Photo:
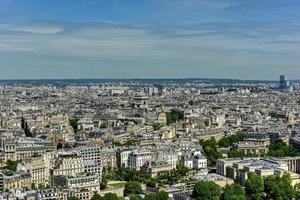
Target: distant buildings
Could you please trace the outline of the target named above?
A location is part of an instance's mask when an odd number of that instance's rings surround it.
[[[286,76],[284,75],[280,75],[279,85],[279,89],[283,91],[288,91],[292,92],[293,91],[293,87],[290,83],[290,81],[288,81]]]

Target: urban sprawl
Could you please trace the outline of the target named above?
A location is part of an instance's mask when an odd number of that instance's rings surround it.
[[[159,81],[150,83],[141,81],[120,81],[96,83],[77,83],[64,84],[19,82],[0,85],[0,200],[79,200],[118,200],[122,199],[133,200],[211,200],[300,199],[300,85],[296,82],[290,83],[283,74],[277,82],[261,82],[255,83],[247,82],[235,83],[209,80],[209,82],[195,79],[188,81]]]

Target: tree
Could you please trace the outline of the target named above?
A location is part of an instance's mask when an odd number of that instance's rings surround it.
[[[70,197],[66,200],[81,200],[79,198],[75,197]]]
[[[192,194],[192,198],[198,200],[218,200],[220,197],[220,187],[215,183],[211,181],[200,181],[195,184],[194,189]]]
[[[70,127],[71,125],[75,133],[77,133],[78,127],[78,123],[79,119],[75,118],[77,119],[70,119],[69,121]]]
[[[220,147],[224,147],[226,148],[232,146],[234,142],[235,143],[241,141],[243,141],[245,136],[244,133],[237,133],[236,135],[226,136],[220,139],[218,143],[219,148]]]
[[[104,198],[102,196],[97,193],[95,193],[91,199],[92,200],[101,200]]]
[[[126,182],[124,192],[124,196],[134,195],[135,194],[140,194],[142,192],[142,188],[140,183],[136,181],[132,181],[127,183]]]
[[[291,183],[291,179],[290,174],[286,173],[281,177],[277,176],[270,176],[266,178],[265,183],[265,191],[269,199],[276,199],[280,200],[287,199],[287,200],[294,199],[296,196],[296,190],[292,187]]]
[[[153,130],[156,131],[160,130],[161,129],[161,125],[159,124],[153,124],[152,127],[153,125]]]
[[[147,187],[151,187],[155,188],[157,184],[157,182],[153,179],[147,179],[145,182]]]
[[[300,155],[300,154],[299,150],[295,149],[294,147],[285,143],[280,139],[277,139],[273,141],[272,140],[270,144],[268,156],[277,157],[293,156],[297,156]]]
[[[6,162],[6,166],[5,169],[7,169],[11,171],[16,171],[17,169],[18,164],[22,162],[19,160],[13,161],[9,160]]]
[[[222,196],[222,200],[236,200],[234,199],[241,200],[246,200],[246,193],[244,189],[241,185],[237,184],[233,184],[231,185],[227,185],[224,190],[224,192]]]
[[[228,157],[231,158],[237,158],[252,157],[258,157],[258,155],[254,153],[245,153],[244,151],[240,150],[232,150],[234,151],[230,151],[228,154]]]
[[[114,193],[107,193],[103,196],[103,200],[119,200],[118,196]]]
[[[263,177],[258,176],[258,175],[251,173],[248,176],[248,178],[245,184],[246,192],[246,193],[250,198],[251,199],[256,200],[260,200],[262,196],[262,194],[264,190],[264,182],[262,178]]]
[[[131,195],[130,198],[130,200],[142,200],[142,197],[139,195]]]
[[[167,193],[163,191],[159,191],[161,192],[151,193],[146,195],[144,199],[145,200],[168,200],[169,198],[168,193]]]
[[[173,110],[169,113],[166,113],[167,121],[167,125],[169,125],[178,121],[182,120],[184,117],[183,112],[177,110]]]
[[[217,143],[215,138],[213,137],[207,140],[200,140],[200,143],[203,149],[205,155],[208,161],[208,164],[211,165],[215,165],[217,159],[222,158],[222,154],[217,150]]]
[[[169,198],[169,197],[168,193],[167,193],[163,191],[159,191],[161,192],[157,192],[156,195],[156,200],[168,200]]]

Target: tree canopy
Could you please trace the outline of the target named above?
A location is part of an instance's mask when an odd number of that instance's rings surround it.
[[[91,199],[92,200],[103,200],[103,197],[97,193],[95,193]]]
[[[280,139],[277,139],[273,141],[272,140],[270,144],[268,156],[277,157],[294,156],[298,156],[300,155],[300,151],[296,149],[291,145],[288,145]]]
[[[79,119],[75,118],[77,119],[70,119],[69,121],[70,127],[71,125],[75,133],[77,133],[78,127],[78,123]]]
[[[119,196],[118,198],[117,194],[113,193],[107,193],[103,196],[102,200],[119,200]]]
[[[169,196],[168,198],[168,193],[167,193],[163,191],[159,191],[161,192],[151,193],[146,195],[144,199],[145,200],[168,200]]]
[[[6,162],[6,167],[4,168],[12,171],[16,171],[17,169],[18,164],[22,162],[19,160],[13,161],[9,160]]]
[[[273,199],[282,200],[284,199],[289,200],[294,199],[296,195],[296,191],[295,190],[292,186],[291,183],[291,179],[290,174],[286,173],[281,177],[277,176],[270,176],[266,178],[265,183],[265,191],[269,199]]]
[[[246,192],[246,193],[251,199],[256,200],[260,200],[264,191],[264,182],[261,176],[257,175],[253,173],[250,173],[248,176],[248,178],[245,184]]]
[[[227,185],[224,190],[224,192],[222,196],[222,200],[246,200],[246,193],[244,189],[241,185],[237,184],[233,184],[231,185]]]
[[[133,194],[138,194],[142,193],[142,188],[140,183],[136,181],[131,181],[133,182],[129,182],[125,184],[124,195],[124,196],[135,195]]]
[[[70,197],[66,200],[81,200],[79,198],[75,197]]]
[[[222,154],[217,150],[217,142],[215,138],[213,137],[207,140],[200,140],[200,144],[202,145],[203,150],[208,162],[208,165],[215,165],[217,159],[222,158]]]
[[[192,198],[196,200],[217,200],[219,199],[221,195],[220,188],[217,184],[211,181],[200,181],[195,184],[194,189],[192,194]]]
[[[226,148],[232,146],[234,142],[235,143],[241,141],[243,141],[245,136],[243,133],[237,133],[239,134],[228,136],[226,136],[220,139],[217,146]]]

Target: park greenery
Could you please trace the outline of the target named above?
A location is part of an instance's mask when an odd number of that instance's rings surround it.
[[[6,163],[5,169],[12,171],[16,171],[17,169],[18,164],[21,163],[21,160],[11,161],[13,160],[8,160]]]
[[[221,190],[219,186],[214,182],[210,181],[200,181],[195,184],[194,189],[192,193],[192,198],[195,200],[219,200],[221,195]]]
[[[158,192],[146,194],[143,200],[168,200],[169,198],[167,193],[163,191],[159,191],[161,192]],[[118,197],[116,194],[112,193],[108,193],[103,196],[102,196],[97,193],[95,193],[91,199],[92,200],[121,200],[125,199],[122,197]],[[129,199],[132,200],[142,200],[140,193],[138,194],[133,194],[129,195]],[[79,198],[73,197],[71,197],[67,199],[70,200],[76,200]]]
[[[246,200],[246,194],[245,189],[240,185],[235,183],[231,185],[226,185],[226,186],[223,193],[221,197],[222,200]]]
[[[227,136],[226,136],[222,138],[218,141],[218,147],[221,147],[226,148],[230,147],[235,143],[241,141],[243,141],[245,136],[245,134],[243,133],[236,133],[238,134]]]
[[[73,129],[76,134],[78,130],[78,125],[79,119],[77,118],[73,119],[70,119],[69,122],[70,125]]]
[[[205,140],[200,140],[200,143],[203,149],[203,152],[206,157],[208,161],[208,165],[210,166],[214,166],[216,162],[216,160],[222,158],[221,154],[218,150],[218,148],[227,148],[231,147],[234,143],[245,140],[244,139],[244,134],[242,133],[237,133],[239,134],[228,136],[226,136],[222,138],[218,141],[213,137],[209,139]],[[264,156],[278,157],[295,156],[300,156],[300,150],[297,149],[292,146],[287,144],[280,139],[275,139],[277,140],[271,140],[268,154]],[[234,150],[231,149],[228,154],[229,159],[230,158],[235,158],[254,157],[258,157],[258,155],[254,153],[245,153],[244,151]]]
[[[66,200],[81,200],[79,198],[75,197],[70,197]]]
[[[262,177],[258,175],[254,174],[249,174],[248,178],[245,184],[245,187],[246,193],[250,199],[257,200],[261,199],[264,191],[264,181]]]
[[[299,199],[300,196],[298,184],[293,188],[290,174],[286,173],[281,176],[271,176],[264,178],[260,176],[253,173],[250,173],[246,182],[244,186],[239,184],[235,183],[231,185],[227,185],[223,190],[215,183],[211,181],[201,181],[196,183],[192,195],[192,199],[197,200],[253,200],[286,200]]]
[[[300,151],[292,146],[293,145],[288,145],[280,139],[277,139],[273,141],[272,140],[269,147],[269,151],[268,156],[277,157],[294,156],[300,156]]]
[[[222,158],[222,154],[217,150],[217,142],[215,138],[213,137],[207,140],[200,140],[200,143],[203,149],[203,152],[207,159],[208,165],[212,166],[215,165],[217,159],[218,159]]]
[[[228,155],[229,158],[242,158],[249,157],[247,158],[252,157],[258,157],[258,155],[254,153],[245,153],[245,151],[237,150],[233,150],[229,152]]]
[[[136,181],[130,181],[132,182],[127,182],[125,185],[124,192],[124,196],[127,196],[134,195],[142,193],[142,187],[140,183]]]
[[[184,117],[183,113],[181,111],[175,110],[170,111],[172,112],[166,113],[167,123],[167,125],[169,125],[177,122],[183,119]]]
[[[118,197],[117,194],[113,193],[107,193],[103,196],[99,195],[100,194],[95,193],[91,199],[92,200],[122,200],[122,198]],[[77,199],[73,199],[71,200],[75,200]]]
[[[107,186],[108,180],[119,181],[133,182],[137,182],[145,184],[150,187],[157,187],[157,185],[172,184],[176,183],[185,178],[188,172],[188,168],[184,166],[179,166],[175,169],[171,170],[171,171],[159,174],[156,178],[152,178],[150,173],[142,170],[141,171],[137,171],[126,168],[121,167],[117,169],[113,170],[110,168],[105,168],[103,171],[102,181],[101,185],[101,189],[105,189]]]

